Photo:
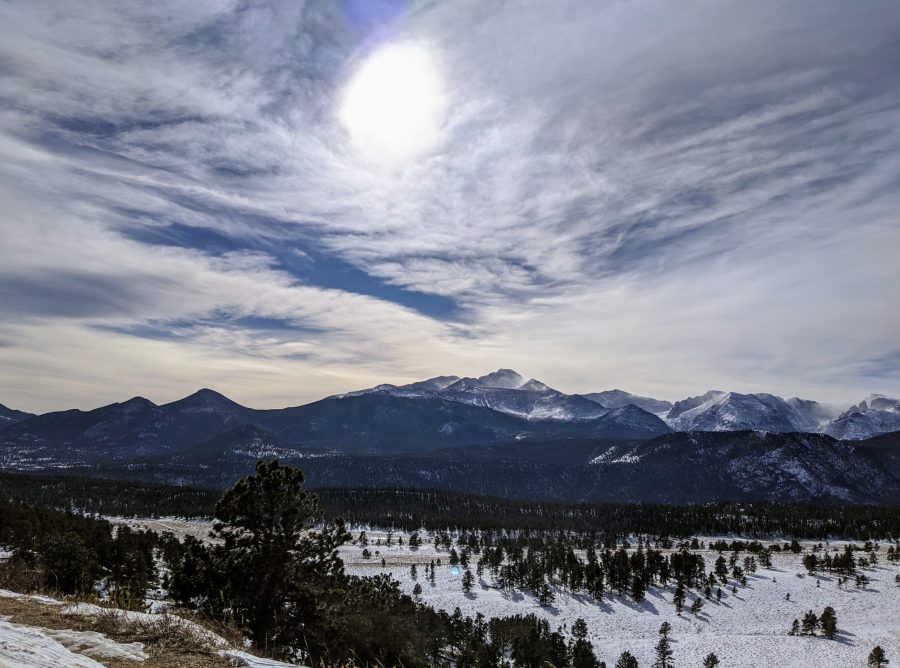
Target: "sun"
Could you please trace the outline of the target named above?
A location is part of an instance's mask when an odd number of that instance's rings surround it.
[[[438,140],[444,107],[444,96],[439,75],[431,56],[422,46],[414,44],[396,44],[379,49],[365,61],[346,86],[339,110],[340,120],[349,133],[356,148],[368,157],[389,162],[395,162],[410,159],[434,146]]]

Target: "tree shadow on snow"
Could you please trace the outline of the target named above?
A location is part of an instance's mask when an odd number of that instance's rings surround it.
[[[583,605],[593,605],[605,613],[612,613],[613,611],[612,607],[607,603],[605,599],[599,600],[588,594],[576,593],[572,593],[571,599]]]
[[[502,594],[503,598],[509,601],[516,602],[520,602],[524,600],[525,596],[522,592],[514,590],[510,592],[505,592]]]
[[[850,646],[854,646],[856,645],[855,641],[850,638],[856,638],[856,635],[848,631],[843,630],[839,630],[836,635],[834,639],[836,641],[839,643]]]
[[[617,600],[623,605],[631,609],[642,613],[647,612],[657,615],[660,614],[655,605],[646,599],[639,602],[637,602],[627,597],[618,597]]]

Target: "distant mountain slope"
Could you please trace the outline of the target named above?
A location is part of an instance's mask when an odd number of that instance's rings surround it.
[[[649,438],[670,431],[664,422],[655,416],[635,408],[615,411],[601,410],[598,418],[578,420],[529,419],[485,406],[445,397],[444,392],[410,396],[387,391],[376,391],[329,398],[300,407],[267,412],[258,418],[260,423],[287,443],[345,452],[423,452],[449,446],[494,443],[563,437]]]
[[[481,388],[499,402],[525,401],[528,416],[512,414],[509,404],[501,411],[478,403],[479,393],[452,398],[436,393],[385,386],[366,391],[332,397],[302,406],[273,410],[254,410],[240,405],[211,390],[201,390],[181,400],[159,406],[142,397],[88,411],[75,410],[52,413],[21,420],[0,431],[0,466],[14,467],[89,465],[101,461],[132,462],[163,458],[200,449],[208,451],[222,434],[247,435],[241,428],[253,428],[255,437],[276,439],[278,448],[317,449],[351,454],[370,453],[424,452],[442,447],[553,438],[648,438],[670,431],[662,420],[633,406],[611,411],[583,398],[546,391]],[[579,418],[559,419],[559,409],[581,412]],[[515,393],[512,399],[501,397],[502,393]]]
[[[1,404],[0,405],[0,428],[18,421],[34,416],[33,414],[9,408]]]
[[[416,383],[400,386],[385,384],[371,388],[337,395],[330,399],[345,399],[366,395],[383,395],[408,399],[425,399],[434,398],[482,407],[532,421],[590,421],[609,415],[614,421],[617,415],[611,415],[610,409],[623,407],[634,402],[624,402],[614,405],[606,406],[582,396],[564,394],[535,379],[526,380],[523,376],[510,369],[501,369],[477,378],[460,378],[456,376],[443,376]],[[669,430],[654,421],[647,421],[640,429],[647,430],[651,424],[655,425],[654,434],[663,433]]]
[[[350,453],[420,451],[448,445],[506,441],[530,435],[528,422],[493,410],[445,400],[435,396],[425,396],[412,398],[379,392],[326,399],[300,407],[269,412],[263,421],[277,436],[286,442]]]
[[[818,434],[740,431],[723,433],[709,432],[675,433],[638,443],[616,444],[592,460],[592,464],[599,467],[628,465],[653,480],[659,499],[674,502],[688,498],[765,499],[782,502],[815,500],[834,503],[861,502],[895,502],[900,496],[900,472],[894,467],[884,469],[882,460],[871,456],[870,450]],[[898,451],[896,445],[884,449]]]
[[[13,468],[87,466],[106,461],[132,465],[146,461],[198,461],[201,452],[208,462],[216,453],[243,461],[254,452],[372,454],[422,454],[441,449],[575,439],[650,439],[673,432],[721,432],[750,431],[826,433],[847,441],[900,429],[900,400],[873,394],[838,417],[835,411],[814,401],[772,395],[714,391],[673,403],[662,419],[646,409],[664,409],[668,403],[615,390],[585,396],[564,393],[506,368],[474,379],[449,375],[400,386],[388,384],[329,397],[306,405],[269,410],[249,409],[208,388],[162,406],[140,397],[88,411],[72,410],[33,416],[15,413],[16,419],[0,423],[0,466]]]
[[[668,401],[635,395],[618,389],[606,391],[584,394],[583,396],[604,406],[611,408],[619,408],[630,404],[652,413],[659,415],[663,415],[671,409],[673,404]]]
[[[664,419],[676,431],[734,431],[748,429],[782,432],[797,431],[815,432],[820,430],[831,416],[827,408],[816,402],[796,398],[786,399],[770,394],[745,394],[712,390],[702,395],[676,402]]]
[[[456,447],[420,454],[296,455],[285,460],[304,469],[310,486],[437,488],[531,500],[636,502],[686,504],[726,501],[767,501],[775,503],[896,504],[900,494],[900,435],[892,434],[865,441],[840,442],[824,435],[745,432],[672,433],[650,440],[570,439]],[[252,459],[241,456],[227,456],[203,466],[191,465],[180,459],[137,467],[126,467],[104,464],[90,470],[118,477],[125,475],[144,480],[224,487],[252,470]]]
[[[878,395],[871,395],[857,405],[853,406],[826,427],[825,433],[840,439],[864,439],[876,434],[896,431],[900,430],[900,400]]]
[[[531,387],[536,387],[540,389],[506,389],[483,386],[463,379],[438,393],[441,398],[462,403],[486,407],[498,411],[532,420],[589,420],[598,418],[609,413],[609,409],[578,395],[566,395],[555,391],[535,381],[529,381]]]
[[[647,397],[641,397],[619,390],[610,390],[582,395],[605,406],[614,407],[633,404],[662,417],[674,431],[719,431],[758,430],[784,432],[792,431],[828,434],[841,439],[863,439],[882,433],[900,430],[900,400],[875,394],[843,412],[815,401],[795,397],[785,398],[766,393],[745,394],[718,390],[713,390],[672,403]]]
[[[172,404],[158,406],[143,397],[136,397],[124,402],[101,407],[90,411],[73,410],[43,414],[20,421],[0,431],[0,461],[9,466],[16,462],[35,461],[55,462],[62,466],[73,463],[92,463],[106,458],[129,459],[158,456],[203,440],[241,424],[250,411],[211,391],[203,391]],[[212,408],[216,401],[221,401],[219,408]]]

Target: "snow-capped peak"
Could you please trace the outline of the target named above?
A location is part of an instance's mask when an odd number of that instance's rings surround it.
[[[519,389],[526,383],[526,379],[518,373],[509,369],[498,369],[498,370],[480,377],[476,379],[482,386],[501,389]]]
[[[796,398],[784,399],[775,395],[764,393],[746,394],[713,390],[701,395],[676,402],[666,417],[666,421],[674,429],[681,431],[728,431],[746,429],[759,429],[776,432],[801,431],[819,431],[833,416],[828,408],[817,402]]]
[[[542,382],[532,378],[530,379],[518,388],[519,390],[526,391],[546,393],[560,393]]]

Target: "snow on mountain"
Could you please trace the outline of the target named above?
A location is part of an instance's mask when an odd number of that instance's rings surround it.
[[[608,409],[579,395],[566,395],[533,378],[528,380],[513,370],[501,369],[477,378],[452,376],[442,376],[401,386],[385,384],[362,390],[336,395],[332,398],[343,399],[373,394],[379,394],[402,398],[436,398],[485,408],[531,420],[580,421],[595,419],[609,413]]]
[[[422,390],[434,392],[442,390],[459,380],[460,376],[451,375],[449,376],[439,376],[425,380],[401,386],[399,389],[416,390]]]
[[[845,439],[862,439],[883,433],[900,430],[900,400],[882,395],[873,394],[843,413],[826,427],[824,432],[836,438]]]
[[[496,371],[480,377],[477,380],[482,386],[503,389],[519,389],[526,383],[526,379],[515,371],[508,369],[499,369]]]
[[[517,389],[522,390],[542,392],[558,392],[542,382],[532,378]]]
[[[434,391],[421,387],[415,387],[421,385],[418,383],[408,385],[400,386],[389,384],[381,384],[374,387],[340,394],[328,398],[333,399],[345,399],[373,394],[377,394],[403,398],[424,398],[434,396]]]
[[[748,429],[760,431],[826,433],[843,438],[863,438],[900,429],[898,401],[882,395],[871,395],[838,417],[838,410],[815,401],[794,397],[786,398],[766,393],[747,394],[714,390],[673,403],[616,389],[582,395],[563,393],[536,379],[528,379],[512,369],[499,369],[479,377],[441,376],[401,386],[385,384],[364,390],[338,395],[334,398],[347,398],[370,394],[380,394],[403,398],[437,398],[485,408],[533,421],[587,421],[610,415],[609,411],[631,405],[661,418],[675,431],[732,431]]]
[[[817,402],[795,398],[786,399],[766,393],[745,394],[712,390],[702,395],[676,402],[665,417],[666,422],[676,431],[733,431],[745,429],[780,432],[802,431],[819,432],[833,416],[829,410]]]
[[[463,379],[437,394],[442,398],[461,403],[489,408],[496,411],[513,415],[531,420],[549,420],[578,421],[595,419],[607,414],[609,410],[579,395],[566,395],[558,392],[537,381],[529,381],[528,386],[545,389],[506,389],[481,385],[477,380]]]
[[[606,391],[586,394],[582,395],[589,399],[609,408],[617,408],[629,405],[634,405],[656,415],[665,415],[673,406],[672,402],[632,394],[628,392],[616,389]]]

